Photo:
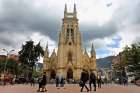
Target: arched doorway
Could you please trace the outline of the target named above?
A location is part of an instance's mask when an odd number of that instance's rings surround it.
[[[50,75],[50,79],[55,79],[56,77],[56,71],[53,69],[52,68]]]
[[[73,80],[73,71],[70,67],[67,71],[67,80],[68,82],[72,82]]]

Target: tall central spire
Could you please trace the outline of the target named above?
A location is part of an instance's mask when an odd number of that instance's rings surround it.
[[[64,18],[66,18],[67,14],[67,5],[65,4],[64,14]]]
[[[74,9],[73,13],[75,18],[77,17],[76,5],[75,3],[74,5]]]
[[[76,10],[76,4],[74,4],[74,13],[78,12]]]
[[[65,4],[65,8],[64,12],[67,13],[67,4]]]

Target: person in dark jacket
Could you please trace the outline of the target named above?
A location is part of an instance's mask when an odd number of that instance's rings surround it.
[[[59,76],[57,74],[56,79],[56,87],[59,87],[60,79],[59,81]]]
[[[33,76],[32,78],[31,76],[30,81],[31,86],[35,86],[35,82]]]
[[[42,88],[41,92],[43,92],[47,91],[46,86],[45,88],[47,80],[46,79],[46,75],[43,75],[43,77],[39,82],[39,89],[36,91],[40,92],[40,88]]]
[[[102,81],[101,76],[99,73],[97,77],[98,88],[101,88]]]
[[[92,89],[91,85],[93,84],[94,88],[94,91],[96,91],[96,77],[94,73],[94,71],[93,73],[91,69],[90,72],[90,79],[89,80],[90,92]]]
[[[62,75],[60,81],[60,86],[63,87],[64,87],[65,81],[64,77]]]
[[[83,69],[83,71],[82,71],[80,80],[81,80],[83,84],[82,84],[81,88],[81,92],[82,92],[84,87],[87,89],[87,93],[89,91],[88,86],[87,88],[86,83],[89,79],[89,75],[87,71]]]

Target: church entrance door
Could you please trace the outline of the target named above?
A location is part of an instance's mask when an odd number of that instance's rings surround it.
[[[50,74],[51,78],[51,79],[55,79],[56,75],[56,71],[53,69],[52,69]]]
[[[73,71],[70,67],[67,71],[67,79],[68,83],[71,82],[73,82]]]

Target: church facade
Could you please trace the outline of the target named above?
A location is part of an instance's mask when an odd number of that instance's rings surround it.
[[[76,5],[74,5],[74,9],[72,13],[67,11],[67,7],[65,4],[64,17],[62,20],[62,25],[61,30],[59,33],[58,49],[56,53],[55,49],[49,57],[48,46],[47,44],[46,48],[45,53],[43,61],[43,71],[46,72],[46,73],[50,80],[53,79],[55,79],[56,75],[60,75],[64,77],[66,79],[79,80],[81,75],[82,69],[84,69],[88,71],[91,70],[96,71],[96,55],[93,44],[91,44],[91,48],[90,57],[88,54],[85,48],[85,51],[82,46],[81,35],[80,31],[79,30],[78,21],[77,16]]]

